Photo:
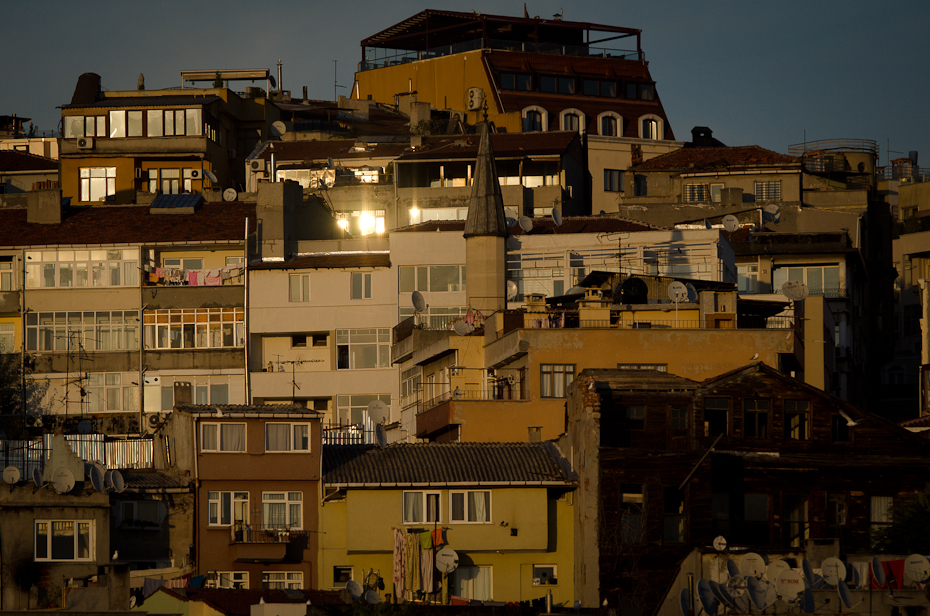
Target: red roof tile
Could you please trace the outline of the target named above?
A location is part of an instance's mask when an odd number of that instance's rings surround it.
[[[194,215],[151,215],[147,206],[69,208],[61,224],[48,224],[28,223],[26,209],[0,210],[0,246],[9,247],[127,243],[202,242],[243,240],[245,232],[245,218],[249,218],[249,229],[255,230],[255,205],[237,202],[205,203]]]
[[[13,150],[0,150],[0,172],[39,171],[57,171],[59,166],[58,160],[56,160],[19,151]]]
[[[645,171],[658,170],[693,171],[777,166],[775,167],[795,167],[800,169],[800,158],[782,154],[753,145],[745,146],[710,148],[682,148],[650,159],[631,167],[631,169]]]

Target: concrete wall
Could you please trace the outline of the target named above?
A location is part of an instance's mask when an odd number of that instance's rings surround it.
[[[628,181],[620,186],[620,192],[604,191],[603,175],[605,169],[625,171],[632,165],[633,150],[638,148],[644,161],[677,149],[683,146],[685,142],[675,141],[663,141],[617,137],[605,137],[588,132],[586,137],[588,148],[588,169],[591,175],[591,214],[597,214],[602,211],[615,214],[628,197],[632,197],[632,189],[627,187]]]

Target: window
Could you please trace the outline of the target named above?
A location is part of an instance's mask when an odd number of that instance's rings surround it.
[[[539,76],[540,86],[540,91],[548,93],[555,93],[557,90],[557,78],[553,76],[543,75]]]
[[[810,435],[809,402],[805,400],[784,400],[784,408],[785,438],[792,440],[810,440]]]
[[[399,284],[401,293],[409,293],[414,291],[427,292],[456,292],[465,290],[466,273],[465,266],[453,265],[438,265],[434,266],[399,266]]]
[[[248,572],[216,572],[216,587],[230,589],[248,589],[249,584],[248,579]]]
[[[664,494],[663,537],[663,543],[681,543],[685,541],[685,527],[684,504],[683,492],[674,487],[664,487]]]
[[[440,502],[441,492],[428,492],[412,491],[403,493],[403,524],[412,524],[435,523],[441,522]]]
[[[635,100],[639,98],[639,84],[632,82],[626,82],[624,90],[625,98],[629,100]]]
[[[672,430],[688,430],[688,409],[685,407],[671,407],[670,412],[670,426]]]
[[[14,275],[12,257],[0,257],[0,291],[9,291],[14,290],[14,283],[15,279]]]
[[[633,181],[633,188],[634,196],[647,196],[647,180],[646,176],[642,175],[634,175]]]
[[[332,588],[346,588],[347,582],[354,579],[353,567],[349,566],[333,566],[333,575]]]
[[[576,83],[574,78],[570,77],[558,77],[558,93],[563,94],[575,94],[576,88]]]
[[[231,492],[209,491],[208,496],[208,526],[229,526],[234,524],[249,524],[248,508],[249,496],[248,492]]]
[[[80,188],[80,202],[98,202],[112,199],[115,195],[116,167],[101,167],[99,168],[80,168],[79,172]]]
[[[548,114],[544,108],[537,106],[526,107],[522,112],[523,122],[523,132],[538,132],[547,130],[548,126]]]
[[[648,100],[650,101],[655,99],[655,89],[653,84],[640,84],[640,100]]]
[[[578,131],[580,126],[580,119],[578,115],[574,113],[570,113],[563,116],[563,123],[562,129],[568,131]]]
[[[120,503],[120,528],[147,528],[153,530],[159,529],[161,522],[160,510],[161,504],[157,501],[124,501]]]
[[[738,291],[741,293],[754,294],[759,292],[758,277],[759,266],[756,264],[737,264],[738,276]]]
[[[303,589],[303,572],[262,572],[262,589]]]
[[[265,452],[310,452],[309,440],[310,423],[265,423]]]
[[[85,116],[85,123],[84,136],[91,137],[107,137],[106,124],[106,116],[100,115],[102,116]]]
[[[64,138],[70,139],[84,137],[84,125],[83,116],[67,116],[63,118],[64,122]]]
[[[870,536],[873,543],[876,541],[878,533],[883,532],[889,528],[893,520],[892,518],[893,496],[872,496],[870,503]]]
[[[755,197],[756,201],[781,200],[781,181],[771,181],[767,182],[755,182]]]
[[[850,441],[850,437],[849,422],[841,415],[833,415],[831,418],[831,438],[832,442],[841,442],[845,443]]]
[[[685,202],[708,202],[710,194],[708,184],[685,184],[684,196]]]
[[[355,236],[364,236],[377,233],[384,233],[385,229],[385,210],[353,210],[351,211],[342,211],[336,213],[337,224],[344,230]]]
[[[783,513],[784,545],[798,547],[803,546],[805,541],[810,538],[810,530],[808,512],[808,498],[804,495],[784,494],[783,499]]]
[[[667,364],[621,364],[617,363],[617,370],[654,370],[660,372],[667,372]]]
[[[15,338],[14,323],[0,323],[0,353],[12,353],[14,350]]]
[[[847,523],[847,494],[828,494],[827,499],[827,524],[832,527],[845,526]]]
[[[295,529],[302,529],[302,492],[262,492],[262,528],[267,529],[280,529],[284,528]]]
[[[786,266],[776,267],[773,272],[773,284],[775,289],[780,291],[782,285],[789,280],[801,282],[807,284],[810,295],[821,295],[827,297],[840,297],[844,295],[844,290],[840,285],[840,271],[839,264],[833,264]]]
[[[337,355],[337,369],[361,369],[384,368],[390,367],[390,329],[348,329],[336,331]]]
[[[728,432],[728,426],[729,398],[722,398],[709,397],[704,399],[704,436],[709,437],[715,437],[721,434],[726,435]]]
[[[643,539],[643,525],[644,505],[643,490],[641,485],[629,484],[621,484],[620,523],[621,540],[626,543],[640,543]]]
[[[109,138],[121,138],[126,137],[126,110],[111,110],[109,114],[110,127]]]
[[[626,426],[628,430],[645,430],[646,410],[646,405],[626,405],[625,410]]]
[[[310,301],[310,285],[309,274],[291,274],[289,277],[289,302],[306,302]]]
[[[600,124],[600,134],[603,136],[618,136],[618,123],[617,118],[610,116],[602,116]]]
[[[724,185],[720,183],[711,183],[710,186],[710,193],[711,201],[715,203],[720,203],[722,199],[722,192]]]
[[[582,91],[585,96],[600,96],[600,83],[598,80],[584,79]]]
[[[89,561],[94,560],[95,537],[95,522],[91,520],[36,520],[34,524],[35,561]]]
[[[492,566],[460,566],[453,572],[453,591],[455,595],[471,600],[479,600],[486,601],[492,599]]]
[[[26,315],[26,346],[29,351],[90,351],[139,350],[138,330],[138,311],[101,311],[99,312],[31,312]]]
[[[505,90],[532,91],[532,76],[525,74],[501,73],[501,89]]]
[[[567,389],[569,385],[574,379],[575,364],[541,364],[541,397],[556,398],[565,398],[567,395]]]
[[[769,399],[744,399],[744,436],[748,438],[756,438],[763,439],[768,437]]]
[[[168,268],[188,270],[200,270],[204,269],[204,260],[202,257],[198,258],[184,258],[179,257],[175,258],[163,258],[163,268]]]
[[[545,585],[557,585],[557,565],[533,565],[532,577],[534,586]]]
[[[201,425],[201,452],[246,452],[246,423],[207,423]]]
[[[619,192],[623,191],[624,171],[613,169],[604,169],[604,191],[609,192]]]
[[[135,248],[124,249],[110,248],[102,248],[91,250],[70,250],[26,251],[26,284],[27,288],[139,286],[139,250]]]
[[[138,411],[139,394],[138,385],[132,384],[129,376],[124,383],[121,373],[89,373],[86,385],[86,399],[89,405],[88,412],[97,413],[117,411],[132,412]]]
[[[490,491],[463,491],[450,493],[450,521],[462,523],[490,523],[491,519],[490,504]]]
[[[245,331],[244,316],[244,308],[231,308],[164,309],[144,312],[143,319],[144,349],[190,349],[213,348],[234,348],[244,346]]]
[[[353,272],[351,275],[351,299],[355,300],[360,299],[371,299],[371,284],[372,274],[365,272]]]
[[[640,137],[644,139],[659,140],[659,124],[657,120],[653,119],[643,119],[641,125],[641,132]]]

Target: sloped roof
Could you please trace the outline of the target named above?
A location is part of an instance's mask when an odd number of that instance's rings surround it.
[[[385,486],[408,484],[514,484],[567,483],[571,480],[559,464],[555,447],[547,443],[402,443],[381,448],[370,446],[324,446],[323,456],[324,482],[331,484],[375,484]]]
[[[632,170],[647,171],[671,170],[680,171],[685,170],[695,172],[722,169],[737,169],[759,167],[795,167],[800,170],[801,158],[778,153],[752,144],[751,146],[717,147],[699,147],[681,148],[631,166]]]
[[[236,202],[204,203],[196,214],[168,216],[150,214],[147,206],[100,206],[81,208],[68,208],[60,224],[28,223],[26,209],[0,209],[0,247],[70,245],[90,245],[185,242],[244,241],[245,219],[249,218],[249,228],[255,230],[255,204]]]
[[[59,167],[58,161],[53,159],[15,150],[0,150],[0,172],[43,171],[57,171]]]
[[[252,270],[323,269],[346,268],[379,267],[391,267],[390,252],[370,252],[364,253],[348,252],[336,253],[322,253],[298,256],[288,261],[268,262],[250,266]]]
[[[306,604],[308,600],[314,605],[327,604],[344,604],[339,591],[263,589],[257,590],[244,589],[240,590],[234,589],[202,588],[171,589],[162,587],[157,592],[163,592],[182,601],[196,601],[206,603],[218,611],[228,616],[250,616],[252,605],[258,605],[262,599],[267,603],[301,603]]]
[[[126,489],[131,491],[152,489],[157,490],[161,489],[180,488],[185,488],[190,486],[190,480],[173,475],[159,470],[141,469],[126,469],[120,471],[125,483]]]
[[[533,156],[560,156],[567,151],[572,141],[578,137],[577,131],[552,131],[550,132],[516,133],[492,133],[490,145],[493,149],[495,159],[518,158]],[[434,136],[424,138],[422,146],[399,157],[397,162],[409,162],[421,160],[476,159],[478,155],[480,140],[479,134]]]
[[[590,369],[585,369],[577,376],[581,377],[588,376],[598,381],[608,383],[610,390],[615,391],[631,390],[636,391],[685,391],[690,392],[695,390],[700,386],[698,382],[673,374],[656,370]]]

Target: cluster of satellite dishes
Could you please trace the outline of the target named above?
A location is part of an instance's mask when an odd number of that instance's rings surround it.
[[[346,583],[346,588],[353,599],[360,602],[364,602],[368,604],[373,605],[381,603],[382,599],[379,593],[373,588],[366,589],[362,584],[355,580],[351,580]]]
[[[506,217],[506,224],[508,228],[512,228],[518,225],[524,233],[529,233],[534,228],[533,220],[529,216],[523,215],[518,218]],[[560,227],[563,222],[562,214],[558,208],[552,208],[550,215],[556,227]]]
[[[667,291],[669,299],[676,304],[687,302],[693,303],[697,301],[698,297],[696,288],[690,283],[683,283],[679,281],[675,281],[669,284]]]
[[[800,570],[793,568],[784,560],[774,560],[770,564],[764,556],[751,552],[742,556],[738,561],[726,560],[728,579],[723,583],[701,578],[696,589],[698,601],[706,614],[716,614],[720,605],[727,611],[750,614],[755,610],[763,612],[780,600],[787,606],[810,614],[830,602],[829,597],[818,604],[813,594],[813,590],[836,590],[843,608],[849,610],[862,603],[853,604],[850,588],[856,589],[869,584],[869,580],[861,580],[858,569],[834,557],[824,559],[818,575],[806,558],[802,560]],[[915,554],[905,560],[905,573],[914,583],[921,584],[930,580],[930,563],[923,555]],[[880,589],[888,584],[882,563],[876,557],[871,560],[872,584]],[[689,589],[683,589],[680,594],[680,606],[684,616],[688,616],[691,606]],[[719,537],[714,546],[721,550],[726,542]]]
[[[121,493],[125,488],[125,482],[119,470],[110,470],[104,471],[96,465],[85,463],[84,468],[86,477],[90,479],[92,485],[96,491],[105,492],[112,490]],[[58,494],[66,494],[74,490],[76,479],[73,472],[65,467],[57,467],[51,474],[49,482],[45,482],[42,471],[37,468],[33,469],[31,477],[36,490],[49,484]],[[17,466],[7,466],[3,472],[3,481],[12,486],[19,482],[22,474]]]

